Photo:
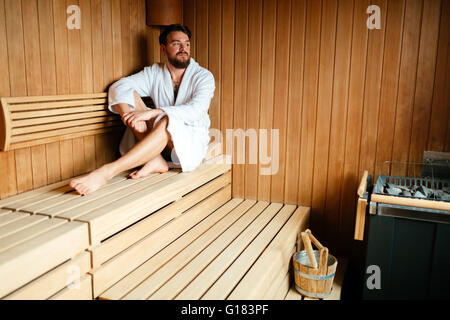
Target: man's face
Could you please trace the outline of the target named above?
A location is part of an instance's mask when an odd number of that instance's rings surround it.
[[[184,33],[180,31],[175,31],[168,34],[167,44],[165,47],[163,44],[163,50],[164,48],[169,63],[176,68],[182,69],[186,68],[189,64],[190,60],[190,44],[188,36]]]

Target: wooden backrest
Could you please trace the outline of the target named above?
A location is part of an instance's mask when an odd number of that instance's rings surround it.
[[[1,98],[0,135],[0,149],[4,151],[37,145],[51,142],[123,129],[124,127],[118,115],[113,114],[107,110],[107,93],[96,93],[90,94],[43,96],[17,97],[9,97]]]

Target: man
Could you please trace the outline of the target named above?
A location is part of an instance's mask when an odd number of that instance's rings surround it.
[[[191,171],[198,167],[206,154],[209,141],[209,132],[210,120],[208,114],[209,105],[215,90],[214,78],[211,72],[201,67],[190,56],[190,41],[191,33],[187,27],[179,25],[170,25],[162,32],[159,39],[161,49],[166,61],[161,64],[155,64],[134,75],[120,79],[109,88],[109,110],[120,115],[127,128],[120,146],[121,157],[115,161],[104,165],[85,176],[73,180],[69,183],[79,194],[84,195],[94,192],[106,183],[110,179],[121,172],[143,165],[141,169],[131,173],[130,178],[140,178],[156,172],[166,172],[169,167],[167,162],[171,156],[173,162],[179,163],[183,171]],[[155,104],[156,109],[147,109],[140,96],[150,96]]]

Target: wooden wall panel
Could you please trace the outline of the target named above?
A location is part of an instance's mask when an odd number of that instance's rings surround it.
[[[329,238],[336,239],[339,233],[340,217],[339,210],[337,210],[340,206],[340,196],[342,188],[342,181],[345,159],[345,135],[346,131],[349,97],[349,90],[351,63],[352,33],[354,25],[353,20],[353,0],[345,0],[338,3],[338,12],[336,30],[336,49],[334,63],[333,97],[331,111],[330,136],[328,157],[327,180],[325,199],[325,205],[323,214],[327,217],[323,227],[327,232]]]
[[[447,137],[450,137],[450,132],[447,128],[450,124],[449,120],[450,114],[450,95],[447,93],[450,92],[450,53],[449,49],[450,41],[450,28],[448,28],[448,21],[450,21],[450,0],[444,0],[442,4],[442,11],[440,19],[440,27],[436,68],[436,72],[434,82],[434,86],[432,107],[427,149],[430,150],[443,151],[445,147],[445,142]],[[448,139],[447,150],[448,150],[450,142]]]
[[[389,174],[389,165],[384,163],[391,159],[395,125],[395,117],[398,88],[398,82],[401,54],[401,48],[403,33],[402,25],[404,21],[405,1],[400,0],[398,1],[388,1],[388,12],[386,24],[385,46],[384,51],[383,70],[390,70],[390,72],[384,72],[382,76],[380,104],[378,123],[378,129],[381,125],[383,130],[378,130],[377,141],[386,141],[377,145],[375,174]]]
[[[211,11],[219,5],[213,0],[184,0],[184,23],[194,30],[195,56],[202,66],[210,68],[220,86],[219,98],[213,102],[210,114],[214,126],[220,127],[224,138],[227,129],[278,129],[280,134],[279,156],[281,169],[276,175],[266,176],[260,174],[260,169],[266,167],[260,158],[257,165],[249,164],[248,145],[245,166],[233,165],[233,196],[307,205],[312,207],[312,227],[317,235],[333,249],[338,248],[348,252],[352,251],[356,190],[363,171],[368,169],[371,173],[407,174],[407,170],[398,165],[390,170],[382,167],[385,161],[420,161],[424,150],[450,151],[449,44],[449,0],[285,0],[222,0],[221,48],[216,48],[219,42],[211,33],[217,34],[217,23],[211,22]],[[378,5],[381,10],[381,29],[368,30],[368,5]],[[221,70],[212,65],[213,59],[221,59]],[[259,136],[259,147],[267,142]],[[244,15],[248,15],[248,23],[243,22]],[[200,30],[199,25],[209,27]]]
[[[244,1],[238,1],[236,4],[236,42],[241,44],[235,48],[234,83],[234,101],[235,107],[233,111],[233,127],[245,129],[247,103],[246,99],[247,95],[247,69],[248,39],[249,36],[248,31],[248,2]],[[234,164],[232,172],[233,178],[236,183],[235,187],[233,190],[233,195],[244,194],[245,190],[245,166],[243,163],[242,159],[237,159],[243,154],[239,154],[236,143],[233,162],[243,164]],[[200,48],[201,39],[198,39],[197,48]],[[197,50],[197,55],[200,56],[201,50]]]
[[[299,170],[299,176],[298,202],[311,207],[313,179],[313,169],[316,127],[319,74],[320,39],[317,35],[321,33],[322,5],[322,1],[309,0],[307,3],[307,9],[308,15],[306,19],[305,59],[305,75],[303,85],[304,95],[303,95],[301,131],[301,144]]]
[[[220,0],[209,2],[208,31],[209,29],[208,38],[209,47],[208,53],[209,69],[213,74],[215,78],[215,93],[210,106],[209,112],[212,128],[220,128],[220,108],[221,86],[221,36],[222,14],[222,1]]]
[[[154,46],[145,46],[146,34],[154,29],[145,25],[145,0],[15,0],[0,0],[0,68],[3,72],[5,81],[0,81],[0,97],[15,96],[102,92],[115,80],[141,69],[148,63],[147,57],[154,56],[155,52],[146,52],[147,48],[154,51]],[[5,198],[9,196],[93,170],[103,161],[111,161],[116,155],[121,134],[109,133],[99,137],[95,136],[80,138],[6,152],[0,152],[0,198]],[[79,5],[81,12],[81,29],[68,30],[66,23],[69,16],[66,11],[69,5]],[[136,45],[134,51],[131,47],[131,38]],[[133,18],[134,28],[130,29],[130,22]],[[102,141],[97,147],[96,140]],[[130,8],[133,4],[133,17]]]
[[[316,232],[323,234],[325,224],[319,222],[323,220],[327,182],[327,171],[320,168],[328,168],[328,157],[330,132],[332,99],[333,89],[335,52],[336,44],[337,1],[333,0],[323,0],[322,13],[320,45],[317,102],[315,143],[313,165],[313,178],[311,208],[317,213],[311,223],[317,222],[320,229],[316,228]],[[322,240],[329,244],[328,238]],[[328,231],[325,235],[329,236]]]
[[[248,70],[247,75],[248,79],[246,96],[247,102],[246,128],[259,128],[261,89],[261,66],[262,22],[262,2],[258,0],[253,0],[249,2],[249,19],[248,26],[249,30],[248,45],[249,48],[248,53],[247,68]],[[249,164],[250,157],[248,153],[249,147],[246,147],[246,154],[245,177],[245,198],[256,199],[258,194],[258,166],[254,164]],[[258,144],[254,148],[258,151]],[[220,126],[215,127],[220,129]]]
[[[402,44],[402,51],[400,71],[398,96],[394,136],[392,158],[399,162],[406,163],[408,160],[412,123],[415,90],[416,86],[417,67],[420,37],[420,32],[423,1],[418,0],[406,1],[405,15],[404,34]],[[399,163],[392,166],[390,172],[393,175],[406,175],[407,166]]]
[[[364,83],[366,67],[368,30],[366,26],[366,21],[367,17],[365,14],[369,1],[354,1],[354,8],[351,59],[351,65],[349,85],[349,98],[347,114],[347,123],[345,137],[344,170],[342,178],[341,201],[339,211],[341,212],[340,225],[341,243],[345,243],[343,247],[351,243],[352,235],[353,218],[355,207],[355,194],[347,190],[353,190],[358,183],[358,174],[357,169],[359,160],[362,125],[364,90]],[[335,214],[338,210],[335,207]]]
[[[234,70],[235,53],[234,55],[235,39],[234,25],[235,17],[235,8],[233,0],[222,0],[222,38],[221,47],[222,61],[221,106],[228,106],[220,109],[221,113],[221,130],[224,140],[226,132],[225,129],[233,127],[233,108]],[[196,44],[194,32],[191,40]],[[188,26],[192,31],[192,28],[189,24]],[[225,150],[228,154],[232,153]],[[191,20],[195,22],[195,18]]]
[[[271,191],[271,199],[275,202],[283,202],[284,198],[285,171],[286,165],[286,142],[287,130],[286,132],[287,121],[289,77],[289,67],[290,59],[286,57],[286,48],[290,48],[291,10],[291,0],[277,1],[277,8],[276,41],[275,45],[276,49],[275,55],[274,102],[273,127],[279,130],[279,157],[278,164],[271,162],[271,172],[276,173],[272,176]],[[271,157],[277,152],[273,143],[271,144]]]
[[[408,161],[415,163],[422,162],[423,156],[423,151],[426,147],[430,122],[433,90],[436,66],[440,16],[440,0],[426,0],[423,4],[421,34],[419,48],[419,53],[417,73],[417,80],[414,100],[414,104],[410,142],[409,156]],[[415,171],[419,171],[421,166],[408,166],[408,174],[411,175]]]
[[[273,0],[263,0],[262,32],[261,79],[261,101],[259,117],[259,128],[268,131],[268,139],[263,142],[267,145],[265,148],[268,152],[262,152],[261,140],[259,146],[260,153],[270,156],[271,145],[270,140],[270,130],[273,125],[274,95],[274,91],[276,40],[276,8],[277,2]],[[269,201],[271,194],[271,175],[261,175],[261,170],[266,169],[270,166],[270,163],[263,163],[259,162],[258,167],[258,199]],[[233,191],[235,186],[233,183]]]

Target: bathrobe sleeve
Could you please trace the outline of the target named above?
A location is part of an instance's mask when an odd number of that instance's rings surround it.
[[[158,119],[165,115],[168,115],[169,121],[174,118],[181,120],[187,125],[198,127],[209,127],[210,123],[208,111],[212,97],[213,98],[215,87],[214,78],[211,72],[205,70],[201,76],[193,83],[194,87],[192,98],[183,104],[172,106],[163,106],[159,107],[164,111],[164,114],[160,115]]]
[[[116,104],[123,103],[130,105],[131,111],[135,111],[135,102],[134,98],[133,91],[137,92],[139,96],[149,96],[152,86],[152,81],[154,81],[153,72],[151,67],[147,67],[139,73],[121,79],[116,82],[109,88],[108,97],[108,109],[114,113],[118,113],[118,112],[115,106]]]

